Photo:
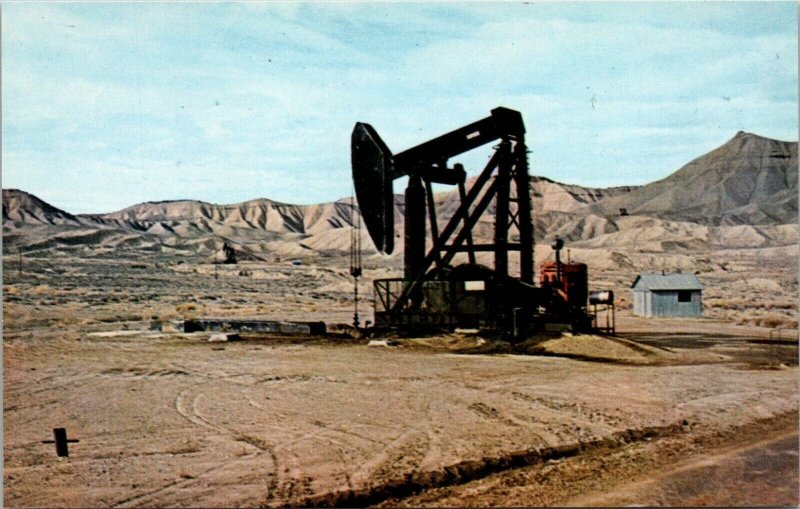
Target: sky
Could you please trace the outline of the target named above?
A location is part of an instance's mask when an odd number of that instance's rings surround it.
[[[143,201],[197,199],[215,203],[233,203],[260,197],[291,203],[316,203],[351,195],[350,136],[355,121],[371,123],[394,153],[487,116],[498,105],[521,111],[526,125],[530,173],[569,183],[595,187],[642,184],[666,177],[686,163],[724,143],[741,130],[783,140],[798,139],[798,7],[795,2],[551,3],[527,2],[364,3],[360,2],[176,3],[3,3],[2,12],[2,187],[20,188],[72,213],[110,212]],[[452,159],[476,174],[491,154],[491,145]]]

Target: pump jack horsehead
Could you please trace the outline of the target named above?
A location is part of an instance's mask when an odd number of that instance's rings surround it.
[[[499,106],[487,117],[394,155],[371,125],[359,122],[355,125],[351,140],[352,167],[356,198],[369,234],[377,250],[390,255],[394,249],[394,201],[393,180],[408,176],[404,210],[404,278],[376,280],[374,284],[375,327],[414,329],[425,328],[481,327],[518,335],[553,319],[583,322],[582,316],[549,289],[535,286],[533,270],[533,231],[525,130],[521,113]],[[470,187],[466,187],[466,172],[461,164],[447,165],[450,158],[489,143],[498,142],[489,161]],[[434,183],[458,186],[460,202],[457,209],[440,232],[432,189]],[[473,241],[473,229],[493,200],[495,205],[494,235],[492,243],[478,244]],[[490,268],[476,263],[477,252],[494,253],[494,267]],[[509,275],[509,252],[519,251],[518,277]],[[456,255],[465,252],[469,262],[453,267],[451,263]],[[430,230],[430,249],[426,252],[426,219]],[[509,240],[512,225],[518,232],[518,239]]]

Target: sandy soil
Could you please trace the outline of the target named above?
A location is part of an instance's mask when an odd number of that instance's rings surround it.
[[[686,430],[682,433],[648,437],[644,440],[611,447],[596,447],[570,457],[554,458],[525,467],[491,474],[467,483],[424,490],[407,498],[386,500],[381,506],[473,506],[517,507],[522,506],[596,507],[650,506],[685,507],[761,506],[796,507],[799,503],[797,413],[791,413],[779,417],[755,421],[745,426],[701,432]]]
[[[231,344],[207,343],[208,335],[148,332],[149,319],[191,315],[251,315],[347,322],[353,312],[345,290],[320,292],[316,288],[347,280],[332,266],[262,268],[256,265],[222,268],[215,278],[212,266],[190,264],[156,266],[163,262],[95,259],[67,264],[46,260],[30,261],[21,275],[6,271],[4,302],[4,497],[8,506],[257,506],[403,503],[433,505],[485,504],[498,498],[476,498],[457,490],[509,476],[520,476],[518,486],[530,487],[525,471],[565,482],[579,504],[603,499],[613,483],[585,484],[541,470],[549,465],[578,465],[566,473],[598,478],[604,458],[609,472],[637,470],[658,478],[670,457],[661,450],[684,451],[686,459],[698,453],[719,454],[796,426],[798,378],[796,342],[766,341],[769,330],[742,326],[720,332],[719,323],[711,320],[682,323],[642,322],[623,313],[613,352],[634,352],[657,362],[620,362],[620,358],[573,358],[514,348],[477,350],[477,337],[448,335],[422,341],[404,340],[396,347],[368,347],[365,340],[306,338],[301,341],[251,336]],[[50,439],[53,427],[65,427],[72,439],[70,458],[56,458]],[[571,338],[561,346],[598,348],[601,338]],[[553,506],[570,501],[527,492],[527,500]],[[637,500],[654,501],[652,492],[618,489]],[[495,497],[506,488],[496,486],[480,496]],[[639,482],[632,474],[617,479]]]
[[[716,454],[697,454],[658,475],[616,487],[613,492],[570,500],[568,505],[587,506],[622,506],[636,504],[652,506],[796,506],[800,504],[798,478],[798,434],[794,432],[742,447],[740,443],[731,450]]]
[[[407,474],[439,471],[467,460],[481,461],[527,450],[542,450],[606,438],[620,432],[651,427],[668,430],[685,422],[690,429],[719,429],[796,410],[797,368],[756,369],[743,362],[661,367],[608,365],[557,358],[515,355],[480,356],[330,344],[272,345],[268,339],[218,345],[206,343],[206,334],[164,336],[145,333],[105,338],[70,332],[6,340],[4,352],[5,384],[5,503],[16,506],[184,505],[215,506],[282,505],[341,490],[358,490],[403,480]],[[79,441],[66,461],[56,458],[50,445],[41,444],[56,426],[64,426]]]

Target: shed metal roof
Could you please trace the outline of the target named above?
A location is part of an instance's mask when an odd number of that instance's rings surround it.
[[[672,273],[674,274],[646,273],[641,273],[634,281],[631,287],[632,288],[658,291],[659,290],[703,290],[703,286],[694,274]]]

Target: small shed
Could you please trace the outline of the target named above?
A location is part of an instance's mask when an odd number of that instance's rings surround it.
[[[632,284],[633,296],[633,314],[638,316],[651,317],[702,317],[702,294],[703,286],[694,274],[675,273],[671,274],[657,273],[641,273]]]

